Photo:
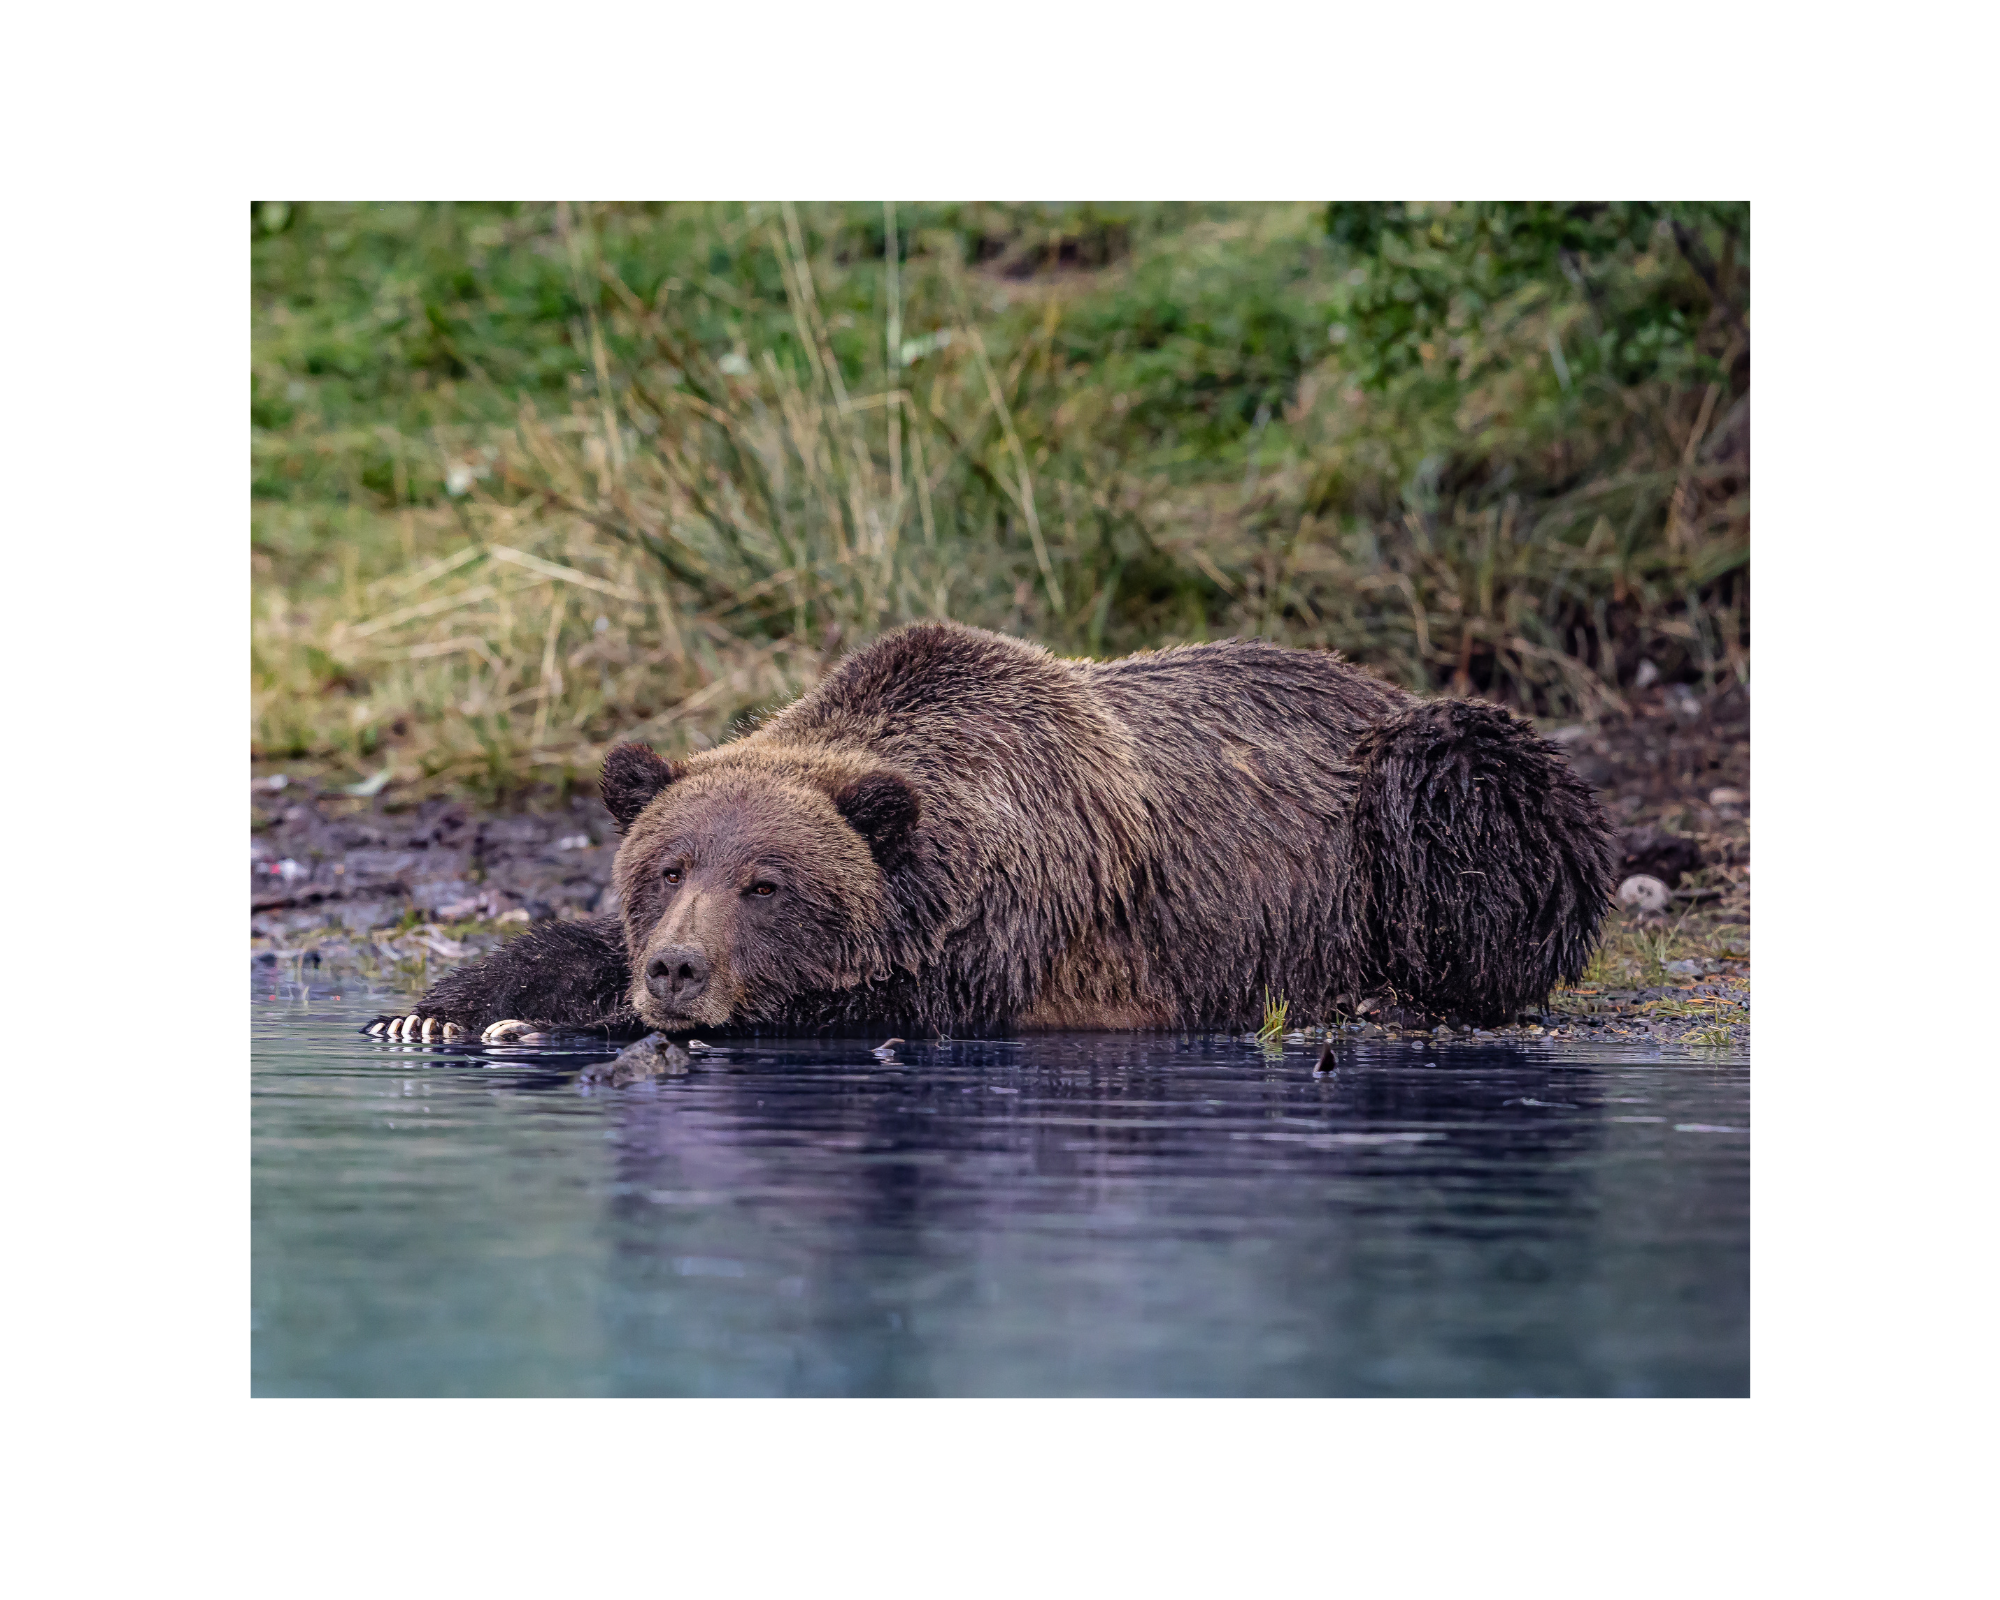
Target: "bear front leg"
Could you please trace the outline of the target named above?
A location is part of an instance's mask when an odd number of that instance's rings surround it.
[[[490,955],[441,977],[407,1015],[390,1013],[376,1017],[361,1031],[398,1040],[454,1040],[475,1033],[488,1042],[527,1038],[560,1028],[610,1032],[643,1031],[627,997],[629,971],[622,926],[617,916],[606,916],[575,922],[554,922],[537,925]]]

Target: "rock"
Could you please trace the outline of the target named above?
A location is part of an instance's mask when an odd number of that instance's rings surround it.
[[[620,1087],[662,1076],[686,1075],[692,1061],[688,1053],[656,1031],[630,1045],[612,1060],[587,1067],[580,1076],[581,1083]]]
[[[1323,1050],[1314,1070],[1315,1075],[1330,1075],[1335,1072],[1334,1054],[1329,1043]]]
[[[1703,853],[1695,841],[1651,823],[1621,830],[1618,839],[1621,856],[1621,871],[1624,876],[1642,875],[1660,880],[1663,884],[1672,885],[1685,873],[1696,870],[1703,865]]]
[[[1700,975],[1704,970],[1704,963],[1694,959],[1678,959],[1664,964],[1664,970],[1671,973],[1686,975]]]
[[[1646,913],[1656,913],[1664,911],[1672,896],[1667,886],[1655,877],[1643,874],[1636,874],[1626,878],[1618,887],[1617,898],[1621,905],[1635,908]]]
[[[1643,691],[1660,681],[1661,673],[1656,664],[1649,659],[1642,659],[1635,674],[1633,687]]]
[[[1729,787],[1718,787],[1711,790],[1708,797],[1709,806],[1719,809],[1728,808],[1741,808],[1747,806],[1749,797],[1745,791]]]

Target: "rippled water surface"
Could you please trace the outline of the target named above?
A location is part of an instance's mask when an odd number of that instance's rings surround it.
[[[358,986],[281,984],[263,976],[253,991],[253,1390],[261,1395],[1735,1395],[1748,1393],[1748,1065],[1592,1047],[1340,1046],[1335,1076],[1314,1078],[1317,1045],[1272,1056],[1239,1041],[1103,1034],[902,1047],[886,1066],[861,1041],[737,1043],[701,1059],[687,1077],[586,1093],[574,1074],[596,1055],[392,1046],[354,1031],[378,1007]]]

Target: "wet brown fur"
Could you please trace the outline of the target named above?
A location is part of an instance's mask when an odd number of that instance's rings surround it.
[[[1539,999],[1586,960],[1609,889],[1610,838],[1595,800],[1553,747],[1500,709],[1470,702],[1422,702],[1327,654],[1240,640],[1145,653],[1106,663],[1063,660],[1020,641],[951,624],[921,624],[887,635],[849,657],[813,691],[748,735],[677,764],[625,745],[606,759],[605,798],[626,832],[614,869],[623,923],[595,928],[603,947],[624,946],[623,1008],[552,989],[532,1020],[677,1029],[724,1024],[815,1030],[883,1026],[953,1032],[1046,1027],[1240,1027],[1256,1019],[1266,990],[1309,1018],[1328,1015],[1340,995],[1393,987],[1404,1000],[1489,1021]],[[710,990],[686,1014],[667,1010],[644,979],[652,953],[698,947],[711,965]],[[439,985],[440,1015],[477,1025],[494,1019],[486,990],[520,993],[519,977],[479,976],[524,941]]]

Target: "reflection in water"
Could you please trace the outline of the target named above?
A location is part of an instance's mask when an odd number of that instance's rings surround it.
[[[699,1060],[692,1075],[616,1091],[582,1092],[573,1074],[593,1056],[426,1051],[361,1039],[347,1030],[371,1011],[359,992],[256,996],[254,1386],[259,1394],[1747,1394],[1748,1068],[1634,1054],[1359,1045],[1343,1047],[1336,1076],[1313,1077],[1314,1050],[1272,1057],[1236,1041],[1119,1035],[905,1046],[885,1065],[860,1041],[733,1044]]]

